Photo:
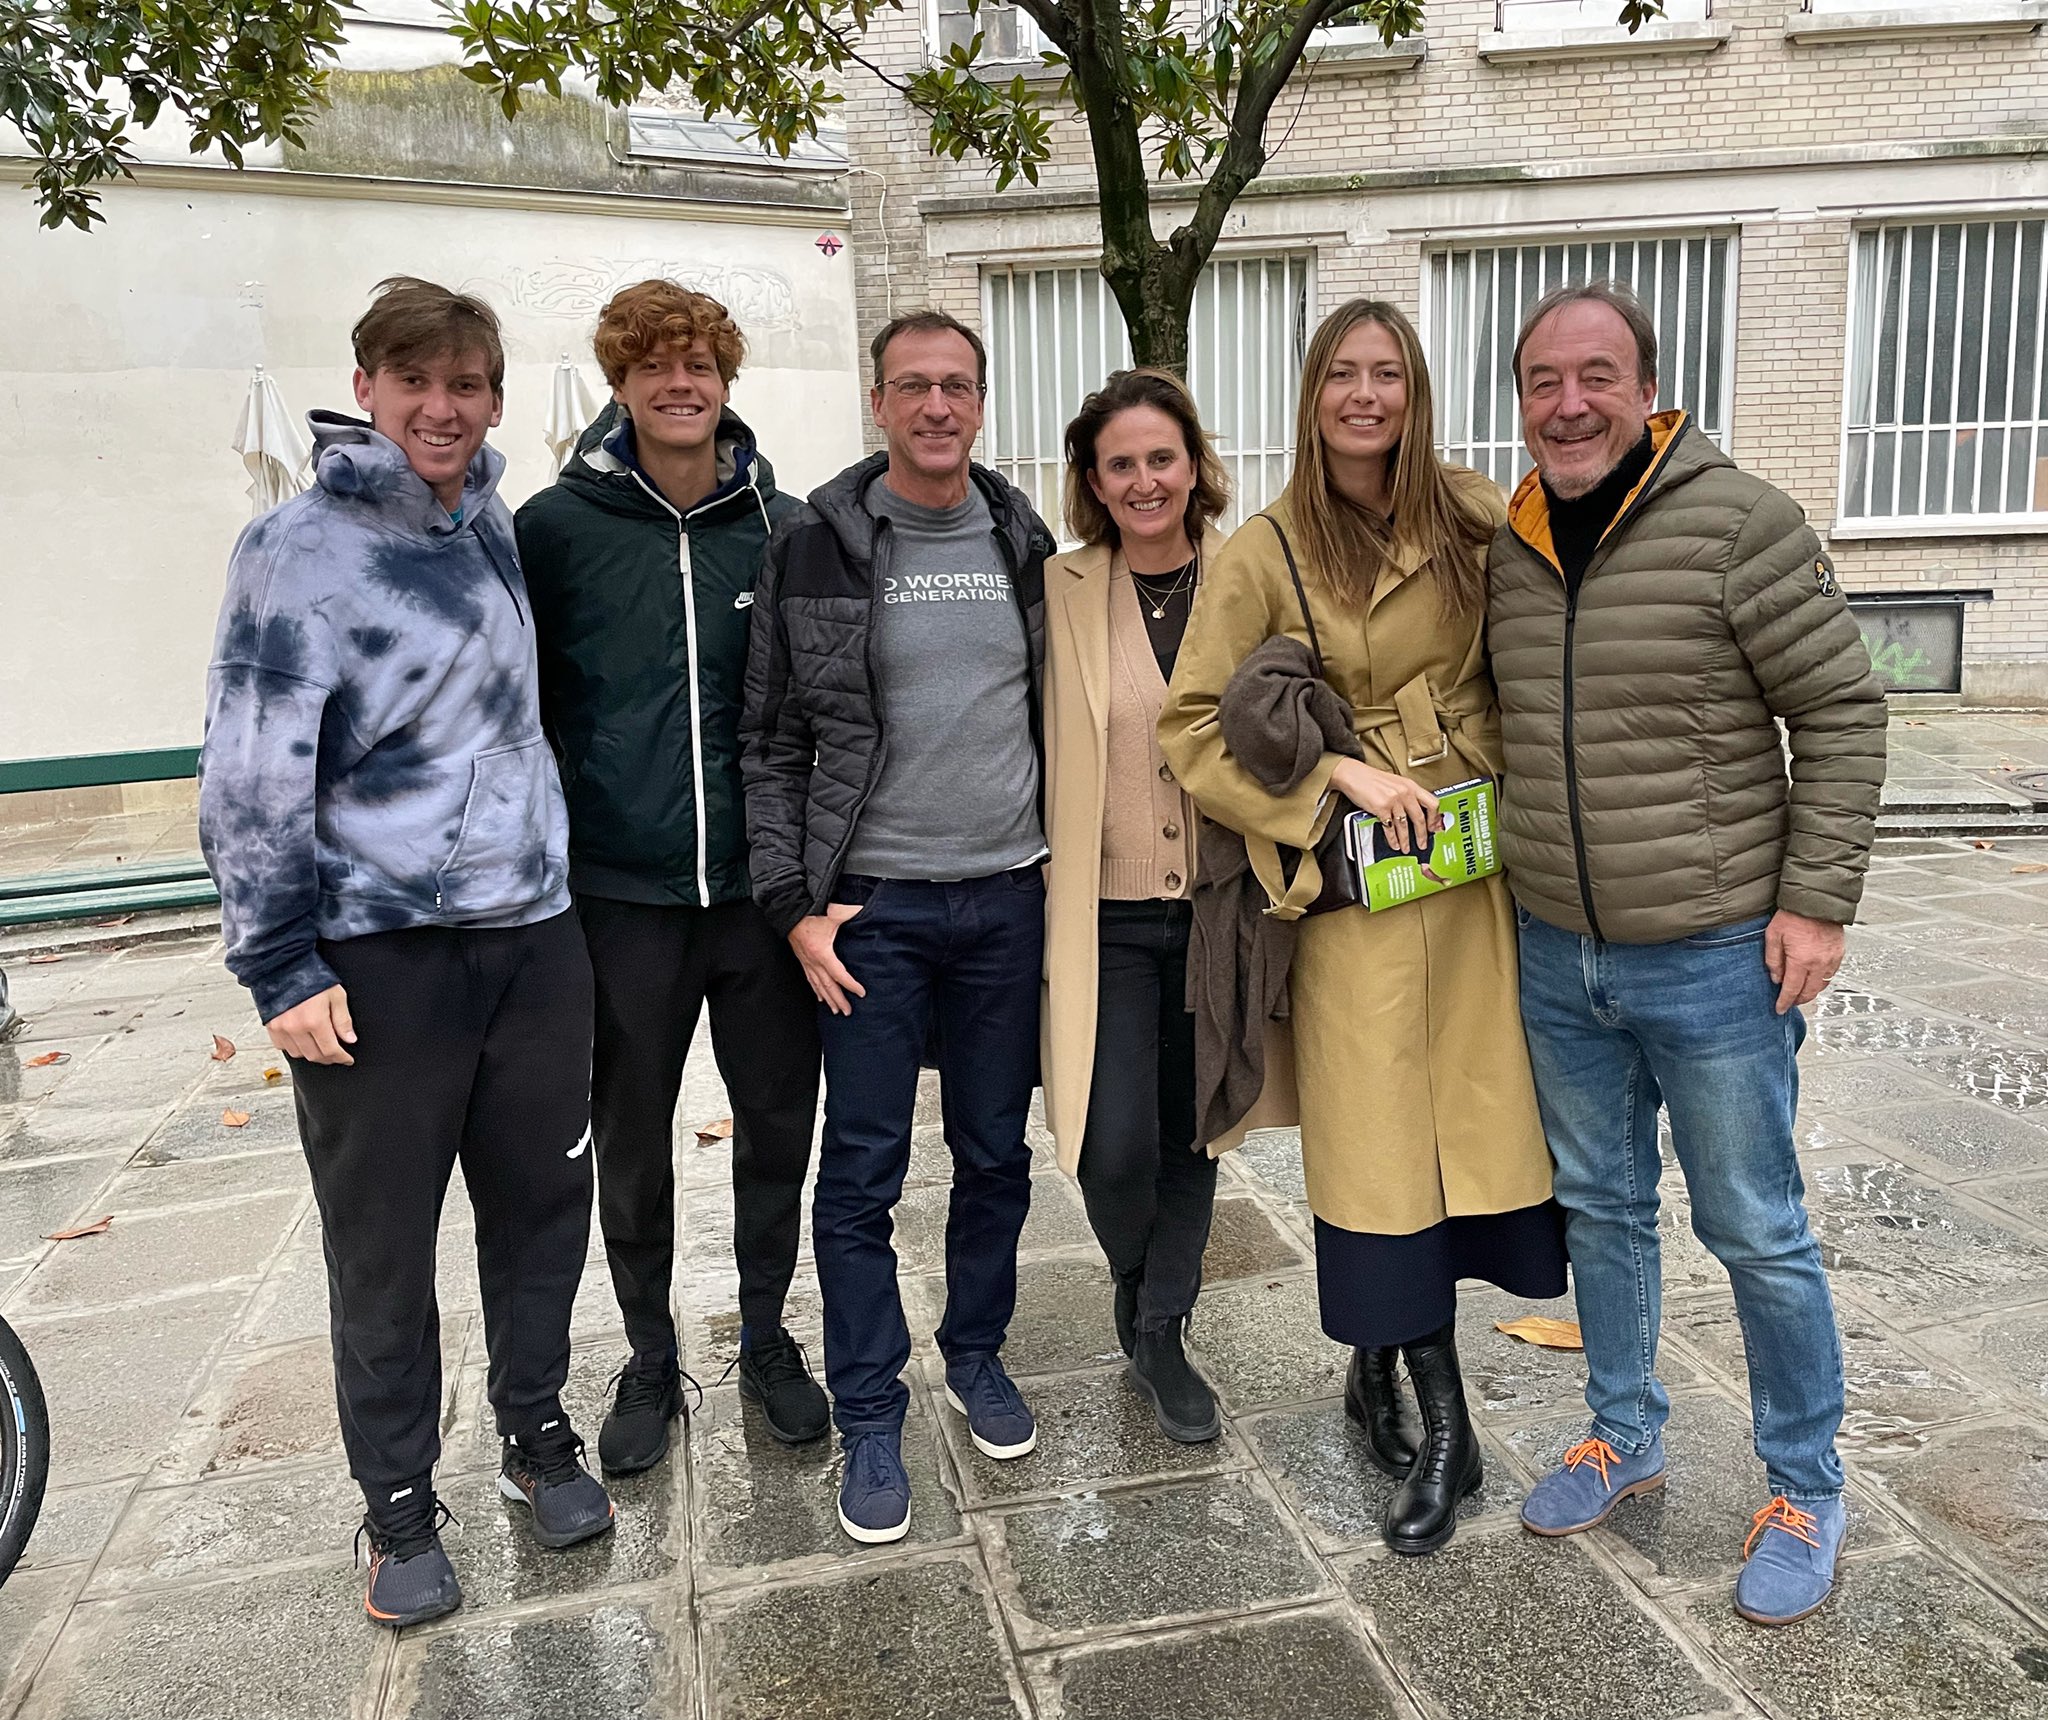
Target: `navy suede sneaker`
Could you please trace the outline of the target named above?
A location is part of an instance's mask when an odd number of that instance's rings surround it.
[[[874,1431],[847,1436],[838,1511],[841,1528],[855,1541],[869,1545],[889,1544],[902,1539],[908,1532],[911,1497],[910,1482],[900,1457],[900,1432]]]
[[[970,1358],[946,1367],[946,1403],[966,1418],[973,1443],[984,1455],[996,1459],[1015,1459],[1034,1450],[1036,1439],[1035,1420],[998,1359],[991,1355]]]
[[[1624,1456],[1598,1437],[1590,1437],[1566,1450],[1561,1467],[1541,1479],[1531,1491],[1520,1513],[1524,1527],[1532,1533],[1555,1538],[1585,1531],[1604,1521],[1621,1502],[1664,1485],[1665,1459],[1660,1433],[1642,1453]]]
[[[1828,1599],[1833,1587],[1846,1525],[1845,1505],[1840,1497],[1794,1501],[1779,1495],[1755,1515],[1744,1548],[1746,1562],[1736,1584],[1735,1609],[1742,1617],[1760,1625],[1783,1626],[1810,1615]]]

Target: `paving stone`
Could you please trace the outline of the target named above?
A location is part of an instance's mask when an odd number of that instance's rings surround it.
[[[1238,1425],[1268,1471],[1324,1551],[1342,1551],[1379,1543],[1385,1512],[1398,1484],[1375,1469],[1366,1453],[1366,1438],[1337,1402],[1262,1415]],[[1511,1467],[1489,1446],[1483,1485],[1460,1503],[1460,1522],[1517,1514],[1526,1492]]]
[[[1316,1284],[1312,1275],[1293,1276],[1225,1285],[1204,1293],[1187,1344],[1205,1373],[1232,1409],[1326,1397],[1341,1393],[1350,1352],[1322,1333]]]
[[[70,1084],[103,1050],[107,1036],[89,1030],[71,1038],[43,1041],[32,1051],[19,1039],[0,1044],[0,1105],[17,1108],[35,1106]],[[42,1061],[53,1054],[55,1062]]]
[[[1869,1473],[1935,1534],[1973,1560],[2006,1590],[2038,1612],[2048,1611],[2048,1430],[2035,1423],[1961,1429],[1936,1439],[1923,1451],[1868,1466]]]
[[[1961,1178],[2048,1167],[2048,1130],[2013,1112],[1979,1100],[1955,1098],[1922,1103],[1876,1103],[1855,1118],[1857,1129],[1872,1143],[1884,1149],[1894,1145]]]
[[[203,1394],[188,1415],[191,1457],[179,1468],[187,1479],[260,1464],[341,1452],[331,1341],[324,1336],[250,1355],[231,1355],[215,1367]]]
[[[1106,1265],[1099,1261],[1024,1260],[1018,1267],[1018,1300],[1001,1358],[1012,1375],[1062,1371],[1122,1359],[1113,1323],[1112,1282]],[[941,1276],[907,1274],[901,1281],[913,1343],[921,1345],[935,1333],[944,1313],[945,1285]]]
[[[1661,1489],[1625,1502],[1608,1520],[1603,1535],[1644,1587],[1653,1592],[1714,1578],[1732,1579],[1742,1564],[1742,1546],[1755,1512],[1771,1500],[1764,1467],[1752,1452],[1750,1414],[1716,1396],[1685,1394],[1674,1398],[1665,1433],[1668,1481]],[[1507,1442],[1528,1473],[1538,1477],[1561,1464],[1565,1451],[1584,1436],[1584,1428],[1578,1424],[1517,1432]],[[1848,1503],[1850,1547],[1896,1539],[1888,1524],[1874,1518],[1852,1491]]]
[[[93,1220],[117,1209],[111,1206],[83,1215],[83,1206],[99,1195],[123,1161],[118,1156],[85,1159],[64,1159],[0,1169],[0,1259],[25,1258],[42,1252],[48,1234],[83,1216]]]
[[[1865,996],[1864,1001],[1873,1007],[1827,1013],[1809,1021],[1809,1043],[1830,1053],[1923,1053],[1958,1049],[1973,1050],[1993,1043],[1989,1031],[1977,1024],[1903,1010],[1893,1005],[1890,1000]],[[1823,994],[1822,1005],[1836,993]]]
[[[156,1587],[190,1578],[241,1575],[246,1568],[318,1558],[345,1565],[352,1559],[353,1537],[363,1513],[362,1492],[339,1461],[314,1468],[300,1467],[183,1486],[144,1489],[132,1498],[94,1573],[89,1593],[95,1598],[143,1587]]]
[[[1460,1536],[1429,1558],[1369,1555],[1347,1569],[1348,1587],[1407,1684],[1458,1720],[1582,1720],[1595,1715],[1627,1716],[1629,1720],[1673,1720],[1732,1708],[1734,1699],[1711,1683],[1680,1646],[1632,1603],[1625,1586],[1598,1565],[1583,1546],[1511,1530],[1484,1536]]]
[[[1966,1050],[1918,1049],[1909,1060],[1955,1090],[2009,1110],[2027,1112],[2048,1103],[2048,1052],[2033,1048],[1986,1043]]]
[[[2021,975],[2034,980],[2048,979],[2048,938],[2000,931],[1965,946],[1969,960],[1985,968]]]
[[[2048,1174],[1973,1183],[1968,1191],[1972,1196],[2011,1213],[2035,1235],[2048,1235]]]
[[[735,1363],[740,1352],[743,1321],[737,1305],[737,1273],[731,1274],[729,1304],[713,1310],[700,1310],[686,1301],[686,1339],[692,1368],[708,1381]],[[823,1300],[812,1268],[800,1264],[785,1301],[784,1325],[806,1348],[813,1371],[823,1378]],[[620,1344],[625,1342],[608,1270],[600,1264],[588,1268],[579,1295],[579,1310],[592,1303],[597,1320],[608,1327],[620,1327]],[[584,1323],[579,1313],[571,1325],[580,1329]]]
[[[1022,1458],[999,1461],[985,1457],[973,1445],[963,1417],[942,1404],[942,1381],[934,1371],[933,1384],[938,1416],[971,1505],[1072,1490],[1088,1484],[1213,1468],[1243,1460],[1240,1450],[1227,1437],[1196,1446],[1177,1442],[1159,1432],[1151,1405],[1130,1384],[1122,1367],[1111,1371],[1033,1380],[1023,1393],[1036,1419],[1038,1436],[1036,1450]]]
[[[2038,1409],[2048,1400],[2048,1306],[2015,1311],[2005,1310],[1944,1334],[1948,1349],[1973,1377],[1993,1385],[2003,1383]]]
[[[1299,1614],[1209,1632],[1079,1651],[1056,1662],[1051,1682],[1057,1690],[1062,1720],[1247,1720],[1284,1710],[1289,1720],[1388,1720],[1409,1712],[1386,1690],[1385,1673],[1345,1621],[1330,1614]]]
[[[132,1311],[16,1323],[43,1383],[51,1421],[53,1465],[64,1482],[80,1484],[143,1471],[154,1465],[165,1452],[205,1360],[231,1322],[248,1292],[233,1290],[179,1298],[148,1309],[148,1342],[136,1343],[137,1317]]]
[[[328,1336],[331,1328],[326,1262],[320,1250],[295,1249],[276,1258],[251,1301],[237,1332],[242,1342],[254,1345],[267,1345]],[[308,1214],[317,1221],[317,1209]]]
[[[1260,1276],[1296,1268],[1308,1262],[1305,1253],[1289,1240],[1256,1201],[1240,1198],[1216,1200],[1203,1265],[1204,1282],[1212,1284],[1233,1279]]]
[[[215,1098],[189,1103],[173,1114],[148,1140],[143,1158],[150,1163],[209,1158],[260,1151],[300,1150],[295,1105],[289,1092],[239,1095],[232,1103]],[[249,1114],[250,1122],[232,1129],[221,1121],[224,1112],[230,1109]]]
[[[2039,985],[2018,976],[1979,978],[1970,983],[1916,988],[1916,998],[1935,1008],[1966,1016],[2004,1034],[2039,1038],[2048,1033],[2048,997]]]
[[[1005,1655],[985,1591],[969,1565],[949,1559],[907,1565],[866,1567],[831,1581],[757,1591],[707,1618],[703,1628],[709,1720],[1018,1720],[1025,1710],[1006,1670]]]
[[[1799,1108],[1802,1119],[1810,1112],[1836,1113],[1861,1127],[1874,1115],[1888,1114],[1895,1106],[1938,1098],[1938,1090],[1914,1071],[1881,1058],[1870,1058],[1800,1069]]]
[[[60,1157],[118,1154],[125,1158],[136,1150],[160,1122],[164,1113],[162,1106],[71,1110],[44,1105],[31,1108],[12,1124],[0,1113],[0,1163],[15,1163]]]
[[[68,1488],[54,1485],[46,1492],[34,1530],[16,1570],[23,1572],[91,1561],[100,1554],[133,1489],[133,1482],[124,1480],[92,1486]]]
[[[1724,1593],[1705,1590],[1686,1605],[1695,1627],[1710,1636],[1716,1651],[1787,1720],[2037,1720],[2048,1715],[2048,1640],[1923,1553],[1847,1564],[1826,1607],[1794,1628],[1761,1631],[1735,1616]]]
[[[551,1720],[661,1720],[692,1711],[693,1698],[688,1692],[688,1625],[673,1606],[635,1601],[604,1602],[575,1617],[518,1618],[475,1629],[459,1628],[401,1641],[390,1694],[381,1710],[387,1720],[501,1720],[510,1716],[546,1716]]]
[[[1530,1317],[1543,1317],[1575,1323],[1579,1315],[1572,1295],[1537,1302],[1515,1298],[1495,1289],[1466,1289],[1459,1301],[1458,1345],[1468,1398],[1474,1410],[1497,1424],[1520,1425],[1533,1418],[1583,1411],[1586,1369],[1583,1352],[1541,1347],[1498,1331],[1496,1323]],[[1698,1371],[1679,1353],[1659,1351],[1658,1373],[1668,1386],[1681,1388],[1699,1381]]]
[[[1298,1129],[1260,1131],[1249,1135],[1235,1154],[1235,1162],[1281,1197],[1290,1201],[1306,1201],[1305,1176]]]
[[[1017,1510],[992,1520],[1003,1563],[1014,1580],[1013,1621],[1020,1641],[1032,1645],[1066,1633],[1232,1611],[1308,1597],[1322,1591],[1323,1579],[1273,1504],[1240,1477],[1226,1477],[1089,1496]]]
[[[1019,1246],[1024,1251],[1093,1247],[1095,1239],[1072,1179],[1056,1173],[1031,1178],[1031,1205]],[[894,1212],[895,1244],[904,1270],[943,1272],[945,1264],[945,1228],[951,1193],[950,1181],[930,1186],[906,1189]]]
[[[0,1712],[12,1716],[61,1628],[86,1578],[84,1566],[39,1571],[22,1565],[0,1590]]]
[[[1973,1212],[1940,1187],[1911,1177],[1893,1164],[1869,1163],[1817,1167],[1809,1177],[1809,1210],[1825,1264],[1839,1289],[1882,1309],[1904,1329],[1911,1330],[1970,1309],[2038,1299],[2048,1276],[2048,1249]]]
[[[171,1207],[207,1204],[255,1194],[308,1191],[310,1187],[304,1156],[295,1150],[287,1152],[265,1152],[225,1158],[152,1164],[145,1162],[121,1171],[106,1188],[107,1208],[117,1216]]]
[[[1980,1412],[1983,1393],[1952,1366],[1923,1359],[1906,1349],[1872,1319],[1853,1309],[1837,1307],[1845,1371],[1846,1413],[1837,1441],[1840,1449],[1853,1452],[1889,1448],[1913,1449],[1926,1442],[1928,1428]],[[1723,1374],[1736,1393],[1747,1395],[1747,1359],[1739,1321],[1731,1305],[1691,1306],[1666,1312],[1666,1332],[1683,1340]]]
[[[2048,902],[2040,894],[1999,889],[1977,889],[1953,903],[1953,911],[1967,919],[1995,926],[2034,929],[2048,927]]]
[[[138,1215],[118,1221],[107,1233],[66,1244],[54,1251],[30,1277],[15,1301],[17,1311],[40,1312],[110,1304],[194,1288],[257,1274],[290,1227],[306,1197],[297,1191],[258,1197],[192,1212]]]
[[[696,1524],[698,1556],[713,1578],[798,1559],[845,1556],[856,1549],[837,1522],[837,1499],[844,1460],[835,1434],[796,1448],[774,1440],[757,1410],[743,1404],[735,1387],[710,1391],[690,1426],[691,1459],[698,1514]],[[903,1433],[902,1453],[913,1491],[908,1544],[927,1545],[956,1539],[964,1533],[926,1405],[914,1392]]]
[[[150,1720],[169,1715],[220,1720],[332,1720],[355,1704],[368,1710],[392,1645],[389,1634],[366,1628],[361,1612],[360,1575],[346,1568],[306,1570],[83,1605],[74,1610],[23,1710],[24,1720]],[[223,1645],[241,1645],[246,1652],[224,1653]]]

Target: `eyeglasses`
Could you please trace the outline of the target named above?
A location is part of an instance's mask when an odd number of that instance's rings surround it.
[[[963,376],[954,376],[936,381],[917,376],[888,379],[881,385],[904,402],[923,402],[936,387],[948,402],[962,403],[986,394],[985,385]]]

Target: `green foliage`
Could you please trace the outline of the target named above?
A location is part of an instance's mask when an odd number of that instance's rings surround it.
[[[298,141],[297,127],[318,102],[322,81],[338,50],[349,0],[0,0],[0,117],[20,128],[36,157],[35,188],[43,225],[85,228],[100,217],[94,186],[133,171],[132,125],[143,128],[169,109],[189,123],[194,154],[216,147],[238,167],[245,147],[257,142]]]

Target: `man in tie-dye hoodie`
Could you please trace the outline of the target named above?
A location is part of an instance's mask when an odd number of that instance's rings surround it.
[[[613,1509],[562,1409],[570,1311],[589,1242],[592,976],[566,885],[567,812],[538,716],[534,638],[508,510],[495,493],[505,462],[484,440],[501,415],[504,360],[496,319],[480,300],[400,276],[385,282],[354,332],[356,399],[369,421],[315,412],[315,486],[251,524],[234,551],[209,680],[200,805],[200,841],[220,891],[228,966],[251,991],[274,1044],[292,1057],[299,1124],[323,1225],[341,1427],[352,1472],[365,1491],[371,1558],[365,1605],[371,1619],[396,1628],[453,1610],[461,1591],[441,1544],[434,1481],[442,1403],[434,1245],[450,1171],[459,1156],[473,1209],[493,1408],[503,1443],[500,1492],[528,1507],[540,1542],[564,1547],[610,1528]]]

